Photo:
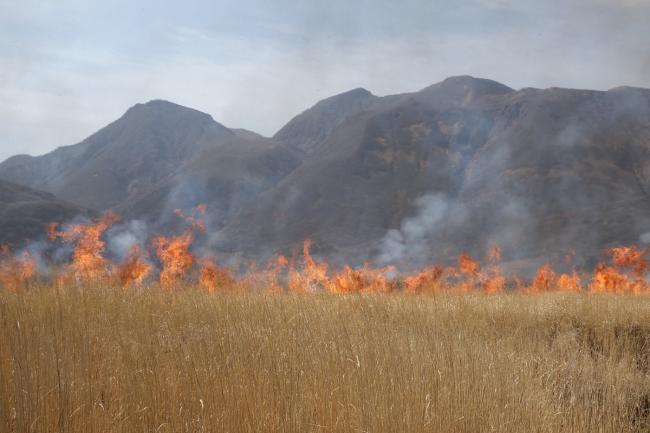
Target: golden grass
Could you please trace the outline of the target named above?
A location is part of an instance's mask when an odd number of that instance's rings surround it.
[[[528,296],[518,294],[409,296],[403,295],[335,296],[331,295],[207,294],[191,288],[171,294],[154,289],[64,289],[38,288],[20,294],[0,293],[0,432],[417,432],[627,432],[650,431],[650,297],[567,294]]]

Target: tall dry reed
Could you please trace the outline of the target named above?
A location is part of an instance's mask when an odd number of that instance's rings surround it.
[[[315,432],[575,432],[638,432],[650,430],[650,298],[562,293],[530,296],[520,294],[411,296],[407,295],[287,295],[224,293],[207,294],[191,288],[168,293],[154,288],[137,289],[36,287],[20,293],[0,293],[0,432]]]

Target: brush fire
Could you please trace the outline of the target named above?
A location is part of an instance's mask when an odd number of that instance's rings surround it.
[[[39,272],[36,258],[28,252],[13,255],[8,244],[0,249],[0,285],[11,292],[27,288],[35,281],[51,280],[59,286],[70,283],[85,284],[99,282],[119,285],[124,288],[156,283],[165,290],[174,290],[179,287],[194,284],[211,294],[220,290],[233,291],[301,292],[342,294],[351,293],[381,293],[402,292],[411,294],[441,292],[494,294],[515,291],[526,294],[536,294],[550,292],[570,292],[632,294],[650,293],[648,250],[632,246],[617,246],[605,251],[605,260],[597,264],[591,272],[572,268],[570,272],[557,272],[550,263],[543,264],[528,280],[501,270],[501,249],[496,245],[489,250],[483,262],[464,254],[459,256],[454,266],[435,264],[412,273],[404,273],[391,266],[377,267],[367,264],[358,268],[347,266],[338,269],[312,255],[312,241],[305,239],[301,254],[289,258],[278,254],[263,266],[251,261],[244,272],[221,265],[211,257],[198,256],[191,250],[196,237],[207,233],[205,218],[207,207],[201,203],[188,214],[179,209],[173,213],[187,226],[179,236],[153,236],[148,248],[133,244],[122,262],[113,262],[106,257],[106,231],[121,220],[115,213],[107,213],[96,221],[63,225],[54,222],[47,227],[48,240],[70,246],[72,250],[69,263],[50,263],[45,271]],[[573,256],[569,254],[565,264],[570,265]]]
[[[574,266],[573,253],[559,266],[545,263],[526,278],[508,271],[499,247],[493,246],[482,259],[462,254],[450,263],[437,263],[409,273],[390,266],[335,266],[312,253],[313,242],[307,239],[295,254],[275,256],[265,262],[227,266],[202,249],[201,240],[208,232],[205,205],[186,212],[174,211],[178,232],[116,241],[123,229],[118,216],[110,212],[94,220],[47,226],[48,246],[13,252],[8,244],[0,246],[0,407],[0,432],[243,432],[455,432],[500,431],[637,433],[648,431],[650,389],[648,348],[650,296],[617,296],[650,294],[648,250],[632,246],[611,247],[590,273]]]

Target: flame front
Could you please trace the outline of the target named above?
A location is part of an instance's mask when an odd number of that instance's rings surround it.
[[[178,209],[176,213],[189,227],[179,236],[157,236],[150,242],[160,263],[159,282],[165,288],[179,287],[195,282],[206,291],[211,293],[220,290],[314,293],[323,292],[338,294],[400,292],[418,294],[446,291],[460,293],[479,292],[494,294],[510,290],[518,290],[529,295],[554,291],[625,294],[650,293],[650,284],[647,279],[650,268],[647,258],[648,250],[630,246],[617,246],[606,251],[606,260],[598,264],[591,273],[578,271],[574,268],[568,273],[557,272],[549,262],[541,266],[529,282],[517,275],[505,274],[501,268],[501,249],[497,246],[490,247],[483,264],[467,254],[460,255],[455,266],[433,265],[409,274],[400,273],[393,267],[374,267],[369,264],[356,268],[345,266],[338,269],[312,255],[313,242],[307,239],[303,244],[301,257],[276,256],[260,267],[252,261],[246,272],[238,273],[219,265],[213,258],[195,257],[191,250],[196,234],[208,231],[205,223],[206,205],[199,205],[188,215]],[[56,282],[69,283],[69,274],[78,282],[99,281],[118,281],[123,288],[143,284],[152,273],[153,267],[146,259],[147,252],[134,245],[122,263],[114,264],[104,257],[105,243],[101,237],[119,218],[109,212],[97,222],[64,226],[50,224],[47,230],[50,240],[60,240],[73,246],[72,262],[61,271],[54,270],[49,278]],[[4,245],[0,247],[0,285],[14,292],[25,286],[36,276],[36,259],[27,253],[11,256],[9,246]],[[565,257],[565,266],[572,267],[574,253],[572,252]]]

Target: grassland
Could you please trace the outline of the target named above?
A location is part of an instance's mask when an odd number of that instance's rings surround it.
[[[518,294],[481,295],[349,295],[205,293],[191,288],[169,293],[158,289],[35,288],[21,293],[0,293],[0,432],[373,432],[650,432],[650,297],[558,293],[530,296]]]

